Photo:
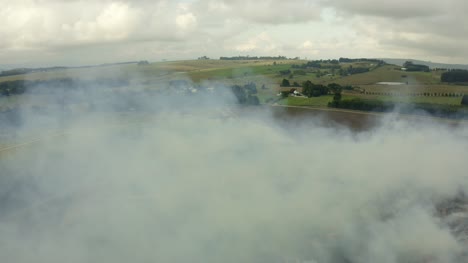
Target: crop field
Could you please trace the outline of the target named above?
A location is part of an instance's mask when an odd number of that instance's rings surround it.
[[[329,68],[330,64],[322,63],[322,68],[312,68],[302,69],[294,67],[307,62],[302,60],[187,60],[183,61],[157,62],[148,65],[126,64],[64,69],[19,75],[0,77],[0,82],[15,80],[45,80],[66,78],[90,80],[99,79],[128,79],[132,85],[128,89],[140,88],[153,90],[161,88],[167,85],[168,81],[182,79],[201,84],[205,84],[211,81],[227,86],[234,85],[244,85],[248,83],[255,83],[258,91],[257,95],[261,103],[271,104],[276,103],[283,105],[321,107],[326,107],[332,96],[325,96],[314,98],[293,98],[281,99],[277,96],[278,92],[291,89],[289,88],[280,88],[279,84],[284,79],[288,79],[291,85],[295,82],[300,84],[308,80],[316,84],[326,85],[332,83],[357,87],[354,91],[344,91],[343,98],[361,97],[394,102],[409,102],[459,105],[462,94],[468,94],[468,86],[456,85],[441,83],[440,78],[443,71],[419,72],[403,72],[399,66],[391,65],[378,66],[368,62],[340,63],[341,69],[369,67],[369,72],[350,75],[339,75],[336,69]],[[27,105],[34,105],[48,103],[46,98],[25,95],[20,97],[12,96],[0,100],[0,108],[11,108],[18,104]],[[379,85],[378,82],[400,82],[404,85]]]
[[[283,100],[279,101],[278,105],[279,104],[281,105],[296,106],[300,106],[321,107],[326,107],[328,103],[332,101],[333,97],[332,95],[326,95],[328,96],[313,97],[309,98],[295,97],[289,97]]]
[[[420,96],[396,96],[374,95],[369,95],[365,95],[345,96],[343,97],[359,97],[365,99],[374,99],[384,101],[392,102],[411,103],[424,103],[437,104],[456,105],[460,105],[461,101],[461,97],[442,97]]]
[[[366,95],[348,94],[344,93],[342,99],[351,99],[355,98],[372,99],[391,102],[410,103],[424,103],[437,104],[456,105],[460,105],[461,99],[460,97],[439,97],[417,96],[392,96]],[[333,95],[326,95],[328,96],[313,97],[309,98],[295,97],[289,97],[278,102],[279,105],[299,106],[322,107],[327,107],[328,103],[333,100]]]
[[[337,80],[335,82],[342,85],[372,85],[379,82],[400,82],[407,83],[411,85],[425,85],[440,84],[440,77],[441,73],[440,71],[426,72],[410,72],[402,71],[397,67],[393,65],[387,65],[378,68],[369,72],[358,74],[353,75],[344,77]],[[324,83],[328,83],[328,81],[324,81]]]
[[[419,97],[397,96],[385,96],[363,95],[345,95],[341,98],[346,99],[360,98],[365,99],[373,99],[383,101],[401,103],[427,103],[431,104],[454,105],[460,105],[461,99],[460,97]],[[296,106],[323,107],[327,107],[328,103],[332,101],[332,95],[323,96],[308,98],[290,97],[276,102],[281,105]]]
[[[3,77],[0,77],[0,82],[15,80],[48,80],[68,78],[83,80],[116,79],[129,80],[129,85],[105,91],[117,96],[121,94],[139,94],[141,90],[150,92],[167,89],[170,80],[181,80],[192,82],[196,85],[210,85],[214,83],[216,88],[227,88],[233,85],[242,86],[253,82],[256,87],[256,96],[260,104],[276,106],[274,110],[279,120],[289,121],[294,118],[302,119],[302,116],[324,115],[334,122],[359,130],[370,128],[378,117],[370,114],[338,109],[328,109],[328,104],[333,101],[333,95],[324,95],[317,97],[290,97],[284,98],[278,93],[292,90],[294,87],[279,87],[283,79],[288,79],[291,85],[295,82],[301,84],[308,80],[316,84],[324,84],[337,83],[343,86],[353,86],[355,90],[343,90],[342,100],[358,98],[390,102],[461,105],[461,94],[468,94],[468,86],[445,84],[440,81],[441,71],[423,72],[405,72],[393,65],[386,65],[376,68],[367,63],[343,63],[342,68],[355,67],[372,67],[369,72],[350,75],[331,74],[330,67],[301,69],[296,66],[307,62],[300,60],[287,60],[275,61],[269,60],[255,61],[192,60],[188,61],[157,62],[146,65],[128,64],[81,68],[64,69]],[[59,101],[57,96],[51,96],[51,93],[32,92],[19,95],[0,96],[0,112],[7,112],[12,109],[21,108],[30,111],[38,111],[53,112],[57,110]],[[67,109],[71,112],[86,112],[91,102],[99,104],[103,98],[86,97],[84,101],[76,103],[72,100],[67,102]],[[15,134],[16,137],[0,137],[0,148],[6,148],[13,144],[27,140],[32,135],[26,134]],[[376,82],[403,82],[403,85],[380,85]],[[138,120],[141,116],[125,116],[125,122]],[[182,106],[188,99],[180,97]],[[31,134],[41,134],[32,130]],[[177,102],[178,96],[172,96]],[[184,107],[183,112],[189,113]],[[301,93],[303,88],[297,88]],[[133,109],[129,111],[120,113],[130,113]],[[458,94],[453,96],[444,94]],[[2,133],[11,134],[6,131]]]
[[[387,85],[363,85],[359,86],[367,91],[372,92],[383,92],[396,94],[399,93],[405,94],[418,93],[444,93],[442,94],[449,93],[468,93],[468,86],[455,85],[439,84],[428,85],[426,84],[420,84],[416,85],[399,85],[395,86]]]
[[[285,64],[280,64],[275,66],[271,65],[245,65],[241,67],[221,68],[212,69],[208,70],[201,70],[188,72],[188,76],[194,81],[197,82],[205,80],[220,79],[229,79],[244,78],[252,76],[258,76],[273,77],[277,75],[279,71],[289,69],[291,65]]]
[[[185,73],[189,76],[193,76],[195,81],[213,78],[242,77],[248,74],[252,75],[265,74],[265,75],[272,74],[280,70],[289,68],[291,64],[302,63],[300,60],[286,60],[278,61],[274,67],[273,63],[276,61],[264,60],[241,61],[221,60],[191,60],[185,61],[157,62],[142,66],[135,64],[114,65],[64,69],[42,72],[0,77],[0,82],[16,80],[39,80],[65,78],[90,79],[103,78],[109,78],[113,77],[134,79],[141,78],[158,78],[162,77],[175,78]]]

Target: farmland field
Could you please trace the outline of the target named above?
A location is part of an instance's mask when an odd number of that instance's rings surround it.
[[[287,79],[291,84],[295,83],[299,85],[308,80],[317,84],[327,85],[331,83],[354,87],[353,91],[344,90],[344,98],[354,98],[358,97],[397,102],[424,103],[459,105],[463,94],[468,94],[468,86],[448,84],[439,81],[443,71],[417,72],[407,72],[394,65],[385,65],[379,66],[366,62],[340,63],[339,66],[322,62],[322,68],[298,68],[307,61],[299,60],[186,60],[184,61],[158,62],[142,66],[135,64],[127,64],[63,69],[19,75],[0,77],[0,82],[19,80],[50,80],[67,78],[84,80],[107,79],[128,80],[131,86],[127,89],[159,90],[167,86],[169,81],[182,79],[201,85],[208,83],[215,83],[226,86],[252,83],[256,84],[258,96],[260,103],[267,104],[277,103],[283,105],[321,107],[326,107],[332,99],[331,95],[314,98],[292,98],[282,99],[276,95],[281,91],[289,90],[289,87],[279,87],[282,80]],[[20,97],[12,96],[0,101],[0,109],[10,108],[16,105],[31,106],[48,103],[46,98],[38,96]],[[338,74],[337,66],[343,69],[368,67],[370,71],[357,74]],[[399,82],[404,84],[395,86],[376,84],[380,82]]]

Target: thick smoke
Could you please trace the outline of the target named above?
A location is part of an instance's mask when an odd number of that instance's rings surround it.
[[[131,113],[115,110],[128,107],[129,98],[112,93],[100,97],[85,113],[63,113],[51,116],[51,110],[44,114],[55,129],[63,129],[64,133],[26,148],[0,153],[0,254],[3,262],[269,262],[466,262],[468,218],[464,193],[468,192],[468,144],[466,129],[429,122],[413,123],[388,117],[373,129],[357,133],[340,126],[325,127],[319,118],[309,119],[289,125],[279,124],[268,110],[253,108],[246,110],[215,103],[217,96],[195,99],[204,107],[197,107],[182,95],[133,95]],[[39,113],[22,112],[23,123],[17,130],[38,128]]]

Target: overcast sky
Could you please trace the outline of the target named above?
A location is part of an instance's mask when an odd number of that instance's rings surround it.
[[[67,0],[0,0],[0,65],[11,64],[36,65],[78,65],[136,60],[160,61],[164,59],[190,59],[205,55],[212,57],[240,55],[281,55],[311,59],[347,57],[379,57],[410,58],[453,63],[468,63],[468,16],[464,15],[468,7],[468,0],[429,1],[423,0],[260,0],[253,1],[235,0],[123,0],[119,1]]]

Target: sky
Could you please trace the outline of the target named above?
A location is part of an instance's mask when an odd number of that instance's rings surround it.
[[[155,61],[169,60],[192,59],[205,55],[211,58],[240,55],[259,56],[263,55],[274,56],[279,55],[312,59],[350,57],[409,58],[450,63],[468,63],[468,18],[464,13],[468,8],[468,2],[464,0],[431,1],[423,0],[384,0],[259,0],[255,1],[233,0],[123,0],[119,1],[63,0],[0,0],[0,65],[19,65],[42,66],[62,65],[71,66],[141,60]]]

